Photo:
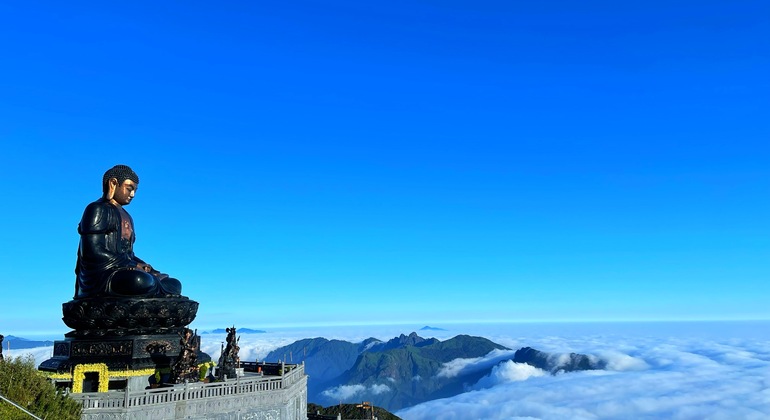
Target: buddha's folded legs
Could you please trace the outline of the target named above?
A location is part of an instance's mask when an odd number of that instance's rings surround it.
[[[158,287],[158,280],[152,275],[143,271],[130,268],[123,268],[115,271],[112,275],[109,282],[109,290],[112,294],[133,296],[140,295],[152,295],[156,294]]]
[[[116,295],[135,296],[179,295],[181,294],[181,283],[176,279],[168,277],[160,280],[154,275],[141,270],[130,268],[123,268],[115,271],[111,276],[109,283],[109,292]]]
[[[166,294],[175,295],[181,295],[181,290],[182,288],[181,283],[178,279],[167,277],[160,280],[161,287]]]

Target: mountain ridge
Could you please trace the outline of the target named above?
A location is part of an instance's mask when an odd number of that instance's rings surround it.
[[[433,338],[424,338],[413,332],[408,335],[402,334],[387,341],[371,338],[356,343],[319,337],[300,340],[270,352],[266,358],[267,361],[283,360],[294,363],[304,362],[308,376],[308,403],[332,405],[344,401],[369,401],[374,405],[393,411],[426,401],[454,396],[473,388],[497,366],[506,362],[525,363],[552,374],[585,370],[606,368],[606,362],[594,356],[572,353],[545,353],[527,346],[515,351],[482,337],[459,335],[443,341]]]
[[[4,339],[2,343],[3,349],[7,350],[10,345],[10,350],[19,349],[27,349],[31,348],[53,346],[54,342],[50,340],[32,340],[24,338],[11,335],[7,335]]]

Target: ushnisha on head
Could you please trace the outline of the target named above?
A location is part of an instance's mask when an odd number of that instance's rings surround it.
[[[114,202],[121,206],[129,204],[134,197],[136,190],[138,189],[139,179],[138,175],[127,165],[116,165],[104,173],[102,182],[103,188],[103,196],[106,200]]]

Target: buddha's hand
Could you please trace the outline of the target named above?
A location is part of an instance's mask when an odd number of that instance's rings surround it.
[[[150,273],[154,270],[153,269],[151,265],[144,263],[137,263],[137,264],[136,268],[143,271]]]

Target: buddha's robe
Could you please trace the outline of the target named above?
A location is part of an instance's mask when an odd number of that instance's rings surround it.
[[[76,283],[75,298],[81,298],[103,296],[135,296],[156,297],[181,294],[181,285],[179,281],[156,271],[146,272],[136,266],[145,263],[133,254],[133,245],[135,238],[132,219],[125,209],[119,208],[103,198],[87,205],[78,228],[80,243],[75,271],[77,279]]]

